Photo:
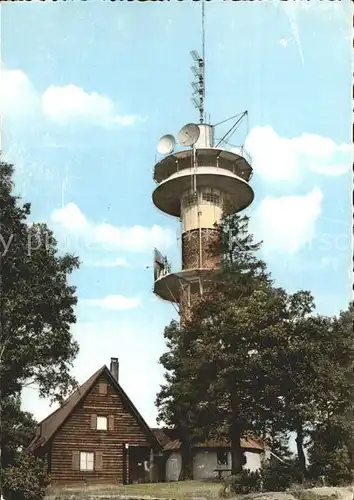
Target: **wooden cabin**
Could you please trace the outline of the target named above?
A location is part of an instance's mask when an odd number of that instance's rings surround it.
[[[38,425],[36,434],[29,446],[29,451],[33,451],[36,455],[45,459],[52,485],[124,484],[163,480],[164,468],[161,445],[138,411],[120,385],[118,379],[119,367],[117,358],[111,358],[110,370],[105,365],[95,373],[68,398],[61,406]]]

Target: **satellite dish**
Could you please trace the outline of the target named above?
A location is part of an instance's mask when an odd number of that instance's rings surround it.
[[[200,135],[200,130],[199,126],[193,123],[189,123],[182,128],[178,134],[178,143],[184,146],[190,146],[194,145],[197,141]]]
[[[161,137],[158,143],[157,150],[160,154],[168,154],[172,152],[174,148],[176,143],[175,139],[172,135],[168,134]]]

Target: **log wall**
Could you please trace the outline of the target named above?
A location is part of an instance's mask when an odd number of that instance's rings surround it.
[[[96,384],[54,437],[51,446],[51,462],[50,466],[51,482],[55,484],[84,484],[107,483],[111,484],[127,482],[129,469],[128,452],[125,448],[125,444],[152,447],[149,438],[136,419],[124,405],[118,393],[107,377],[103,374]],[[78,452],[95,453],[95,471],[79,471],[78,458]],[[104,431],[93,429],[93,423],[96,415],[109,417],[110,429]],[[101,384],[107,384],[106,394],[103,393]]]

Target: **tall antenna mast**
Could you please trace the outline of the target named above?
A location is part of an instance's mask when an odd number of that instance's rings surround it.
[[[202,58],[195,49],[191,53],[191,55],[196,64],[191,67],[195,79],[192,83],[193,92],[192,101],[195,107],[195,108],[199,110],[200,119],[200,123],[204,123],[204,119],[205,111],[204,113],[205,93],[205,11],[204,0],[201,1],[202,7]]]
[[[202,58],[204,62],[205,60],[205,1],[203,0],[201,1],[202,9]]]

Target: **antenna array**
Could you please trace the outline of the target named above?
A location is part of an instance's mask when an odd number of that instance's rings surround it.
[[[200,118],[200,123],[204,123],[204,111],[205,89],[205,85],[204,62],[204,58],[199,56],[199,55],[194,49],[191,53],[191,55],[196,64],[197,65],[192,66],[191,69],[196,80],[191,83],[193,90],[192,101],[195,107],[195,108],[199,110]]]

